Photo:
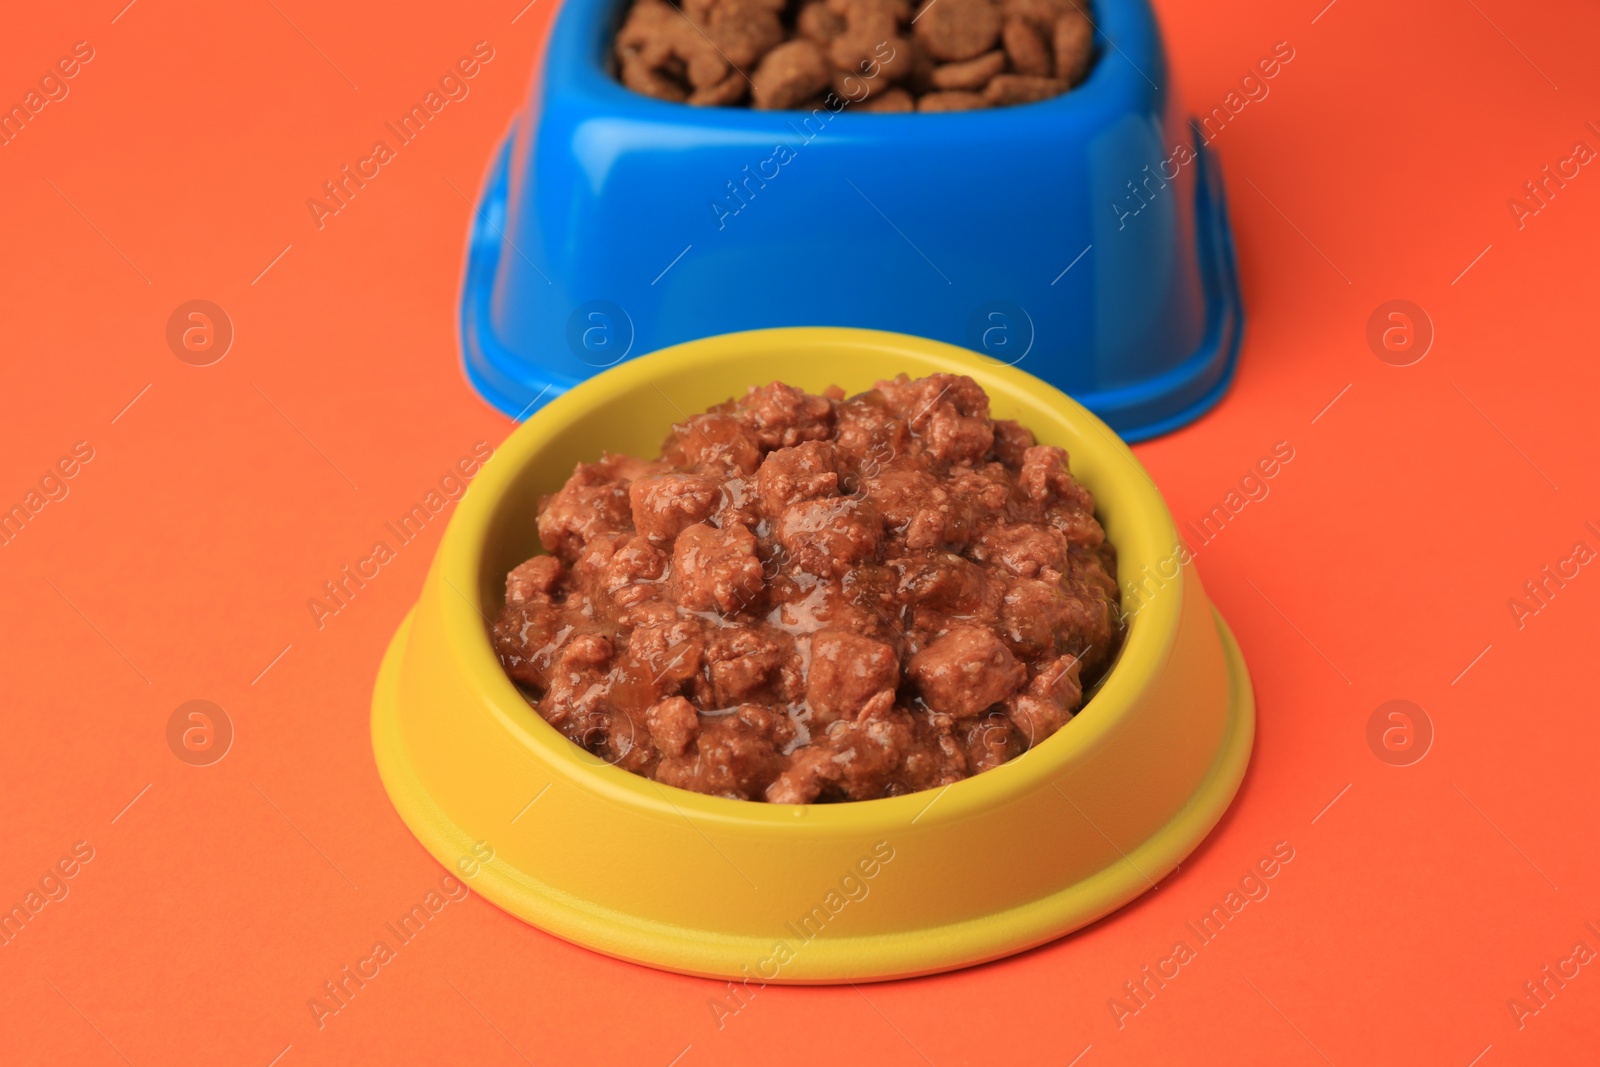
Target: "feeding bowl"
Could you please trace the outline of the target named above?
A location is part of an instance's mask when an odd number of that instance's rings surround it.
[[[1168,93],[1170,79],[1157,25],[1147,0],[1096,0],[1096,63],[1085,82],[1062,96],[1028,105],[958,113],[872,114],[842,108],[775,112],[736,107],[701,108],[644,97],[618,84],[608,66],[610,42],[627,0],[567,0],[555,16],[523,110],[491,168],[471,235],[460,313],[467,376],[489,401],[518,419],[598,371],[637,354],[718,333],[774,326],[835,325],[888,329],[953,342],[1017,364],[1077,398],[1129,440],[1164,432],[1197,417],[1220,398],[1230,381],[1243,325],[1233,251],[1217,160]]]
[[[769,982],[822,983],[898,978],[979,963],[1040,944],[1101,917],[1150,888],[1194,849],[1226,810],[1243,776],[1255,729],[1251,687],[1236,644],[1207,599],[1158,491],[1126,446],[1079,403],[1017,369],[941,342],[876,331],[790,327],[708,338],[638,358],[575,387],[537,412],[502,444],[457,507],[414,608],[384,656],[373,699],[372,730],[378,769],[395,807],[425,847],[486,899],[553,934],[614,956],[684,973]],[[899,373],[968,373],[990,394],[993,417],[1015,419],[1070,453],[1072,470],[1095,494],[1099,518],[1118,549],[1122,603],[1130,624],[1119,658],[1075,719],[1010,763],[941,789],[882,799],[835,804],[777,805],[712,797],[655,783],[592,757],[542,720],[502,670],[490,643],[489,620],[501,610],[505,572],[539,550],[535,521],[538,500],[605,449],[653,456],[672,423],[776,377],[814,392],[836,383],[852,393]]]

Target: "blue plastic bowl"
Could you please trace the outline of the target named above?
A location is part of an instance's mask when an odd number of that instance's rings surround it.
[[[1086,82],[1063,96],[1033,104],[959,113],[765,112],[742,108],[697,108],[638,95],[615,81],[608,64],[611,36],[627,0],[566,0],[554,23],[524,111],[493,165],[472,232],[461,311],[466,374],[492,404],[518,418],[606,366],[668,345],[725,332],[784,325],[854,325],[916,334],[967,346],[1029,371],[1078,398],[1129,440],[1150,437],[1189,422],[1218,401],[1231,380],[1243,323],[1221,176],[1196,127],[1172,103],[1160,34],[1147,0],[1097,0],[1097,62]]]

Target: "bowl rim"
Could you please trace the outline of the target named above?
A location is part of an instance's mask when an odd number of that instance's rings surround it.
[[[882,134],[881,124],[901,129],[926,120],[1007,126],[1014,123],[998,116],[1021,111],[1025,133],[1047,112],[1094,114],[1104,110],[1113,119],[1130,92],[1165,100],[1166,62],[1153,11],[1145,0],[1092,0],[1095,52],[1092,67],[1083,82],[1056,96],[1029,103],[968,111],[852,114],[849,106],[827,111],[832,120],[844,117],[848,123],[872,122],[876,133]],[[616,107],[615,117],[651,121],[703,116],[695,122],[754,132],[788,135],[794,115],[816,115],[816,110],[760,110],[745,106],[697,106],[654,98],[625,87],[609,68],[609,43],[631,0],[566,0],[552,23],[541,77],[581,90],[582,98]],[[1110,70],[1113,52],[1122,62]]]
[[[430,585],[443,621],[443,633],[465,686],[540,765],[575,786],[645,815],[716,825],[722,831],[830,836],[898,832],[920,822],[927,829],[996,807],[1061,780],[1115,735],[1167,658],[1178,633],[1187,571],[1167,580],[1160,595],[1141,600],[1115,662],[1084,706],[1053,736],[999,767],[945,786],[888,798],[823,804],[789,805],[717,797],[666,785],[612,765],[578,747],[539,716],[504,671],[488,637],[493,603],[482,600],[486,579],[498,584],[503,578],[484,574],[486,537],[518,476],[577,417],[654,384],[660,373],[701,364],[758,361],[805,346],[879,350],[913,360],[908,369],[969,374],[988,390],[1033,397],[1079,437],[1078,454],[1093,454],[1106,471],[1130,468],[1123,477],[1096,477],[1097,512],[1115,498],[1121,600],[1127,604],[1133,576],[1177,551],[1181,542],[1161,494],[1131,450],[1102,421],[1064,393],[1018,369],[945,342],[885,331],[839,327],[775,327],[696,339],[626,361],[576,385],[519,425],[486,463],[459,503],[433,562],[441,581]]]

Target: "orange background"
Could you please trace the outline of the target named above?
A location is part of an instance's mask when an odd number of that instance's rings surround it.
[[[1600,149],[1599,12],[1580,2],[1302,0],[1159,3],[1179,92],[1192,110],[1207,111],[1280,39],[1297,57],[1219,137],[1249,316],[1237,385],[1217,410],[1188,429],[1138,448],[1180,523],[1200,519],[1280,439],[1296,457],[1197,557],[1208,590],[1239,636],[1259,694],[1259,737],[1244,789],[1218,832],[1158,890],[1078,935],[1005,962],[947,976],[853,989],[766,989],[719,1029],[708,1005],[724,988],[603,958],[529,928],[477,898],[449,906],[320,1031],[306,1005],[442,875],[388,805],[369,754],[368,699],[378,658],[420,584],[443,522],[434,524],[319,631],[305,603],[482,439],[497,444],[511,424],[474,396],[459,371],[455,308],[471,205],[490,155],[517,107],[555,3],[395,4],[363,14],[299,0],[228,4],[98,0],[10,11],[0,43],[0,103],[20,98],[79,39],[96,55],[0,156],[0,503],[9,509],[79,440],[95,455],[0,555],[3,589],[0,902],[9,907],[80,840],[95,856],[0,954],[4,1064],[461,1062],[816,1063],[1158,1062],[1528,1064],[1591,1062],[1600,1027],[1600,965],[1590,964],[1520,1026],[1506,1002],[1600,927],[1594,641],[1600,619],[1600,566],[1587,566],[1519,629],[1507,601],[1598,526],[1593,313],[1600,168],[1588,165],[1520,229],[1506,202],[1581,139]],[[304,203],[480,39],[496,50],[471,87],[319,231]],[[1269,890],[1120,1028],[1107,1004],[1280,841],[1295,849]],[[227,358],[202,369],[174,359],[163,334],[173,308],[196,297],[221,304],[238,332]],[[226,759],[204,768],[176,760],[164,734],[172,709],[193,698],[217,702],[237,728]],[[1438,338],[1416,366],[1387,366],[1366,345],[1368,315],[1395,297],[1426,308]],[[1394,768],[1368,749],[1368,716],[1397,697],[1422,706],[1437,736],[1420,763]]]

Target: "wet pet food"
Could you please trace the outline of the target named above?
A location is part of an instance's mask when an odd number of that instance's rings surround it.
[[[492,641],[504,667],[541,716],[570,740],[609,762],[662,783],[724,797],[785,803],[863,800],[940,787],[997,767],[1059,731],[1109,666],[1123,636],[1114,548],[1105,538],[1091,493],[1072,475],[1063,449],[1037,443],[1027,427],[990,417],[989,397],[970,377],[938,374],[914,381],[902,376],[851,398],[835,387],[817,396],[775,381],[676,425],[655,460],[608,454],[582,464],[532,517],[545,551],[511,570]]]

